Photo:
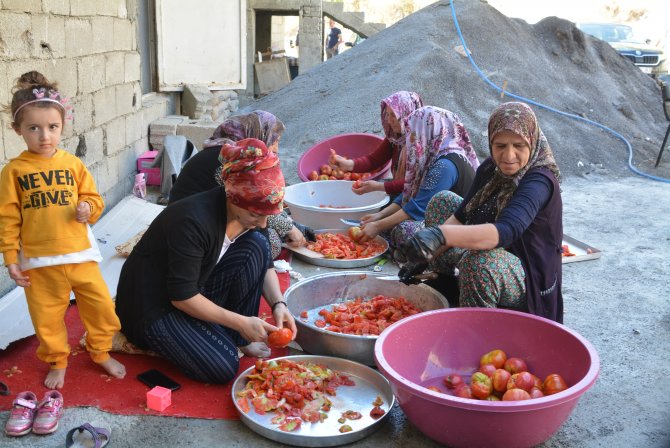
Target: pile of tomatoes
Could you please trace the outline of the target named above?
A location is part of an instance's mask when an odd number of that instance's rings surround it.
[[[555,394],[566,390],[568,386],[562,376],[556,373],[549,374],[543,381],[538,377],[530,372],[526,363],[523,359],[516,357],[508,357],[503,350],[495,349],[483,355],[480,360],[480,367],[471,377],[469,385],[459,374],[450,374],[444,378],[444,383],[447,388],[452,390],[454,395],[465,398],[493,401],[514,401],[532,399]],[[445,393],[436,386],[432,386],[428,388],[437,392]]]
[[[316,326],[332,332],[357,335],[379,335],[385,328],[402,319],[423,311],[402,297],[394,298],[382,295],[378,295],[369,300],[365,300],[361,297],[332,306],[330,310],[322,309],[318,313],[322,318],[315,321]],[[307,312],[303,311],[300,315],[303,319],[307,318]]]
[[[376,241],[360,242],[353,241],[350,236],[344,234],[330,233],[324,233],[316,235],[316,242],[307,245],[308,249],[321,253],[327,258],[332,259],[356,259],[373,257],[383,252],[385,249],[384,245]]]
[[[331,148],[328,164],[321,165],[318,171],[316,170],[311,171],[307,176],[310,181],[323,180],[344,180],[351,181],[366,180],[374,176],[378,171],[361,173],[345,171],[337,167],[334,161],[337,154],[334,149]],[[342,156],[346,159],[349,157]]]
[[[253,371],[247,376],[248,380],[244,389],[237,393],[237,404],[244,413],[248,413],[252,406],[257,414],[264,415],[268,412],[275,412],[276,416],[271,419],[271,423],[279,425],[278,428],[283,431],[297,431],[300,427],[303,420],[312,423],[325,421],[333,403],[327,396],[335,396],[338,386],[355,386],[354,381],[344,374],[330,369],[326,366],[309,362],[294,362],[289,360],[265,361],[257,360]]]

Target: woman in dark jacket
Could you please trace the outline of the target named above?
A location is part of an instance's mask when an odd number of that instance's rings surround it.
[[[560,174],[551,149],[531,108],[524,103],[510,102],[498,106],[491,115],[488,126],[490,156],[478,169],[471,189],[457,208],[445,206],[454,203],[449,192],[441,192],[433,198],[426,211],[426,228],[416,234],[401,248],[408,262],[401,270],[400,277],[408,281],[430,263],[433,270],[442,273],[452,273],[456,267],[459,272],[460,307],[501,307],[522,310],[559,322],[563,320],[561,245],[563,236],[562,221],[562,200],[559,186]]]
[[[116,310],[122,325],[122,331],[129,341],[141,348],[152,350],[174,363],[189,377],[206,383],[224,383],[233,379],[239,368],[238,346],[245,355],[261,357],[270,355],[266,342],[268,333],[279,329],[258,317],[261,293],[270,306],[278,327],[286,326],[296,333],[295,322],[284,301],[272,263],[269,240],[259,229],[267,227],[267,217],[281,213],[284,190],[284,180],[276,153],[267,149],[264,143],[255,139],[244,139],[232,145],[224,144],[221,153],[220,187],[189,196],[168,206],[157,216],[123,265],[117,290]]]

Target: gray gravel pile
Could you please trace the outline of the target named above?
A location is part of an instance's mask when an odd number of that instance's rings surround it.
[[[382,135],[379,114],[379,100],[398,90],[412,90],[420,93],[425,103],[449,109],[460,115],[469,131],[480,158],[488,156],[486,129],[489,114],[498,103],[512,99],[506,95],[504,99],[477,74],[460,46],[461,42],[454,24],[449,3],[442,1],[429,6],[407,17],[355,47],[299,76],[286,87],[247,106],[242,112],[263,108],[275,114],[288,126],[281,143],[282,164],[289,183],[297,183],[296,164],[300,155],[318,141],[336,134],[351,132],[367,132]],[[459,24],[467,45],[481,71],[495,84],[502,87],[506,82],[506,90],[559,110],[597,122],[621,134],[633,146],[633,163],[643,171],[663,178],[670,176],[670,156],[657,170],[653,167],[667,124],[663,114],[660,89],[653,79],[625,60],[607,44],[583,34],[569,21],[551,16],[532,26],[522,20],[508,18],[484,1],[472,0],[455,2]],[[596,126],[542,109],[534,107],[564,175],[593,175],[622,176],[630,173],[627,167],[628,149],[622,141]]]

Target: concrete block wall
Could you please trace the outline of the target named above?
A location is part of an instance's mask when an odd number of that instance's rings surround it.
[[[140,84],[140,58],[136,42],[137,3],[133,0],[0,0],[0,104],[9,104],[15,80],[23,73],[34,69],[42,73],[50,80],[58,82],[60,91],[71,98],[74,109],[74,119],[66,124],[61,142],[62,148],[80,157],[92,173],[108,210],[131,192],[137,156],[149,149],[149,123],[168,114],[169,100],[159,94],[142,95]],[[0,114],[0,168],[26,148],[25,144],[10,127],[11,117],[5,112]],[[0,297],[15,286],[3,268],[0,272]]]

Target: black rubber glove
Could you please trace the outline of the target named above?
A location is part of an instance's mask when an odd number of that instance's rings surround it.
[[[295,227],[302,232],[304,236],[308,241],[312,242],[316,242],[316,238],[314,230],[311,227],[294,222]]]
[[[401,282],[408,285],[421,283],[419,282],[421,281],[416,279],[413,277],[424,272],[428,265],[428,263],[410,263],[405,264],[398,272],[398,276]]]
[[[418,232],[402,245],[401,250],[408,262],[413,263],[426,263],[432,260],[435,252],[438,248],[446,244],[446,240],[438,227],[427,227]]]

